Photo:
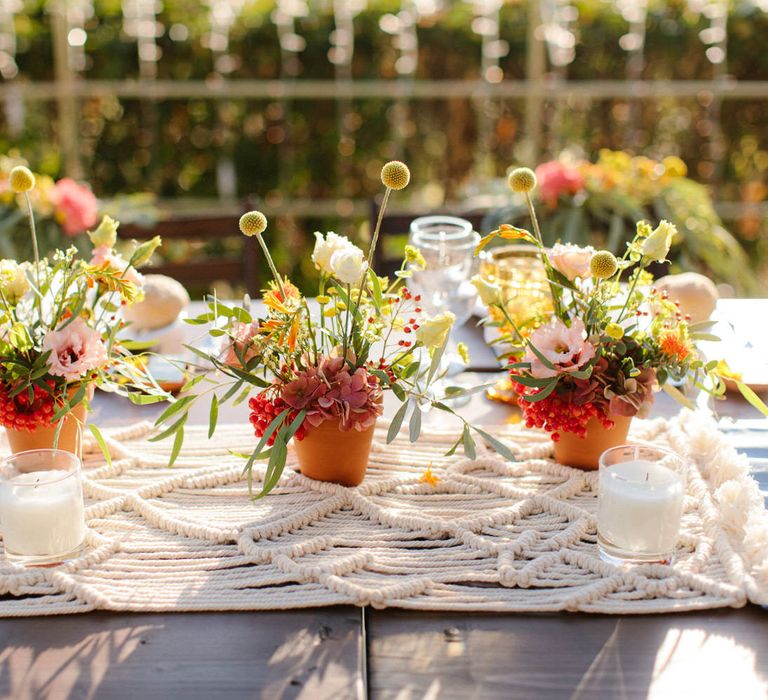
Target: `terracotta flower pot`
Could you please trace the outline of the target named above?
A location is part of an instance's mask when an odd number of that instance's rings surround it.
[[[38,449],[50,449],[54,447],[56,424],[48,427],[40,427],[33,431],[17,430],[5,427],[11,451],[14,454],[24,451]],[[82,456],[82,439],[86,418],[86,405],[82,402],[63,418],[63,424],[59,434],[57,448],[66,451]],[[88,387],[87,396],[89,401],[93,398],[94,389],[92,385]],[[70,399],[77,389],[73,387],[70,391]]]
[[[559,464],[586,470],[597,470],[600,455],[607,449],[626,443],[628,432],[632,418],[623,416],[610,416],[615,425],[612,429],[607,429],[595,418],[590,419],[587,425],[587,434],[585,438],[581,438],[572,433],[562,432],[559,441],[554,443],[554,452],[555,458]]]
[[[362,482],[367,468],[375,425],[363,431],[352,430],[348,431],[340,430],[338,421],[327,420],[316,427],[311,428],[302,441],[294,440],[294,445],[298,458],[301,473],[310,478],[321,481],[333,482],[346,486],[356,486]]]

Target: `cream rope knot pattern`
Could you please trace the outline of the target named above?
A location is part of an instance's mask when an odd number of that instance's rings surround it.
[[[0,616],[52,615],[97,610],[137,611],[267,610],[343,604],[435,610],[510,611],[581,611],[594,613],[641,614],[745,605],[749,601],[768,605],[768,518],[746,459],[727,444],[709,415],[684,411],[675,420],[635,421],[631,439],[669,447],[686,457],[689,464],[682,531],[674,564],[618,568],[598,558],[596,545],[597,475],[555,464],[547,435],[512,425],[492,429],[518,456],[518,462],[506,462],[485,446],[473,460],[443,456],[455,437],[447,431],[430,430],[413,446],[402,436],[386,447],[384,429],[378,429],[366,480],[357,489],[313,481],[296,472],[293,454],[278,487],[267,498],[252,503],[242,474],[243,460],[231,454],[251,451],[255,441],[250,426],[221,426],[215,441],[207,440],[205,426],[188,428],[185,448],[173,468],[167,468],[169,444],[148,442],[154,428],[145,422],[106,435],[113,463],[106,465],[92,440],[86,444],[85,490],[88,547],[83,556],[57,567],[29,569],[0,563]],[[433,486],[420,480],[429,464],[438,480]],[[264,466],[255,469],[255,481],[264,476]]]

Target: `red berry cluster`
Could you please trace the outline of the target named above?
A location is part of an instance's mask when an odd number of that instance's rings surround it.
[[[409,291],[407,287],[403,287],[399,296],[394,299],[393,303],[398,305],[397,313],[401,313],[410,303],[414,304],[413,313],[417,314],[422,312],[422,308],[418,305],[422,298],[420,294],[414,295]],[[419,325],[416,318],[412,317],[407,322],[403,328],[404,334],[411,334],[419,329]],[[412,341],[401,339],[397,342],[400,347],[408,348],[414,345]]]
[[[558,395],[554,392],[544,399],[537,402],[526,401],[523,397],[538,394],[540,389],[532,388],[516,383],[512,377],[514,388],[519,396],[518,403],[522,409],[527,427],[544,429],[551,434],[552,440],[556,442],[560,440],[560,433],[565,432],[573,433],[579,437],[585,438],[587,425],[592,418],[596,418],[607,429],[613,428],[614,422],[607,417],[602,404],[592,401],[588,401],[580,405],[574,404],[568,395],[562,396]]]
[[[249,419],[254,428],[255,433],[257,437],[262,437],[273,420],[288,407],[281,397],[270,398],[265,391],[248,400],[251,411]],[[297,439],[302,440],[306,435],[307,429],[303,423],[294,434]],[[282,425],[290,425],[299,411],[291,411]],[[268,445],[272,446],[276,437],[277,430],[268,439]]]
[[[4,427],[16,430],[32,431],[40,427],[50,426],[55,412],[55,403],[53,397],[37,385],[33,386],[34,394],[31,402],[26,389],[11,399],[9,389],[4,386],[0,386],[0,422]],[[53,382],[48,382],[50,387],[54,386]]]

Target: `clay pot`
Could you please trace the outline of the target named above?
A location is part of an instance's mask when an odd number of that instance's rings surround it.
[[[556,461],[560,464],[585,470],[598,470],[599,457],[605,450],[626,443],[632,417],[618,416],[609,416],[614,422],[614,428],[607,429],[595,418],[591,418],[587,425],[587,433],[585,438],[581,438],[572,433],[562,432],[559,441],[554,443],[554,453]]]
[[[86,418],[86,405],[82,402],[63,418],[63,424],[59,434],[57,449],[73,453],[82,458],[82,439]],[[11,451],[14,454],[24,451],[39,449],[52,449],[54,445],[56,424],[49,427],[42,427],[32,431],[16,430],[5,427]],[[88,388],[87,395],[89,401],[93,398],[94,389],[92,385]],[[73,387],[70,391],[70,398],[77,389]]]
[[[327,420],[316,427],[312,427],[302,441],[294,440],[294,446],[299,462],[300,470],[303,475],[316,480],[336,483],[346,486],[356,486],[362,482],[367,468],[375,425],[363,431],[352,430],[348,431],[340,430],[338,421]]]

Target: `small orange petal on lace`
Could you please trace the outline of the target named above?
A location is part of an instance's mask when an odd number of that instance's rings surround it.
[[[435,476],[432,471],[431,464],[425,470],[419,480],[420,483],[427,483],[434,487],[436,486],[439,481],[439,477]]]

